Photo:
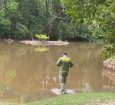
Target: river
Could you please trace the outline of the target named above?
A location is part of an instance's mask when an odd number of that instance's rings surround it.
[[[88,91],[115,91],[115,81],[110,80],[107,76],[103,74],[103,68],[102,64],[103,60],[101,58],[100,53],[102,45],[97,43],[90,43],[82,42],[70,43],[69,45],[65,46],[56,46],[54,45],[50,46],[46,46],[48,50],[45,52],[39,52],[34,49],[38,47],[39,46],[35,46],[23,44],[19,42],[14,42],[10,44],[4,41],[0,41],[0,100],[10,100],[22,103],[30,101],[38,100],[44,98],[51,96],[55,96],[54,95],[51,91],[51,89],[60,87],[58,80],[58,69],[59,69],[56,65],[56,63],[57,59],[61,56],[63,52],[68,52],[68,55],[72,60],[75,66],[71,68],[70,71],[67,81],[66,88],[85,92]]]

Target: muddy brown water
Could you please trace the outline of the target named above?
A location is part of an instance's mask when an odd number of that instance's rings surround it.
[[[36,46],[28,45],[17,42],[14,42],[10,44],[4,41],[0,41],[0,100],[9,100],[22,103],[37,100],[51,96],[55,96],[51,93],[51,89],[55,88],[59,88],[58,75],[58,67],[56,67],[56,63],[57,59],[61,56],[64,51],[68,52],[69,56],[72,60],[75,66],[74,67],[70,69],[70,71],[69,75],[67,79],[67,83],[66,88],[71,89],[78,91],[115,91],[115,82],[110,79],[103,72],[102,60],[100,56],[100,52],[102,45],[93,43],[84,43],[80,42],[72,43],[66,46],[46,46],[49,50],[45,52],[39,52],[35,51]]]

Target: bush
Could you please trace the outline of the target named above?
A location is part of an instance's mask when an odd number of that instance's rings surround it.
[[[36,34],[35,36],[38,40],[43,41],[48,40],[50,38],[45,34]]]
[[[115,52],[115,48],[113,44],[106,44],[102,49],[102,57],[104,58],[108,58],[112,56]]]

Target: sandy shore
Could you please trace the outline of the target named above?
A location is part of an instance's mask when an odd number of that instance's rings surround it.
[[[70,42],[58,41],[45,41],[44,43],[47,45],[68,45],[69,43]],[[25,40],[23,41],[19,41],[22,43],[33,45],[39,45],[43,43],[40,41],[32,40],[34,41],[29,40]]]

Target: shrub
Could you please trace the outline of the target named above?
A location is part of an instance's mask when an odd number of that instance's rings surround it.
[[[38,40],[43,41],[45,41],[49,39],[49,37],[45,34],[36,34],[35,36]]]

